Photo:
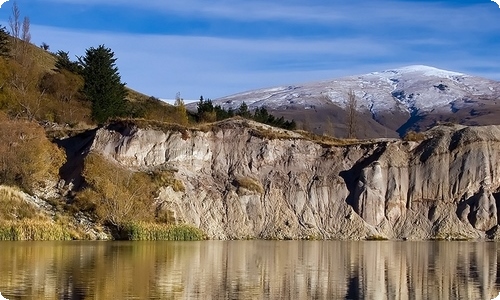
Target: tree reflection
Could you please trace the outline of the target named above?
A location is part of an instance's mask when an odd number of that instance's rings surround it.
[[[498,261],[497,244],[492,242],[396,242],[380,241],[358,242],[336,241],[204,241],[196,242],[0,242],[0,290],[6,298],[85,299],[93,298],[110,299],[130,298],[151,299],[207,299],[253,299],[257,298],[312,299],[490,299],[496,296],[500,288],[497,278]]]

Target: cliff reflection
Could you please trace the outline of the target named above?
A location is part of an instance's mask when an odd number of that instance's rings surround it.
[[[498,244],[491,242],[399,242],[377,241],[364,242],[324,241],[205,241],[201,242],[0,242],[0,292],[8,299],[242,299],[474,299],[492,299],[500,289],[497,279],[498,257]]]

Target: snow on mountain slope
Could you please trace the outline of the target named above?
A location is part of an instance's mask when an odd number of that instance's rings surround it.
[[[270,109],[284,110],[290,107],[317,108],[329,102],[333,103],[341,107],[345,107],[348,92],[352,89],[357,97],[358,109],[362,111],[370,111],[373,116],[386,112],[405,112],[412,114],[433,111],[451,112],[459,106],[469,102],[479,96],[483,97],[498,96],[500,92],[500,82],[427,66],[417,65],[361,75],[317,82],[255,90],[216,99],[214,103],[219,104],[226,109],[239,107],[243,101],[251,108],[264,106]]]

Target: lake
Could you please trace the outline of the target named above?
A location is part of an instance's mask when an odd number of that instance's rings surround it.
[[[500,293],[498,243],[490,242],[340,241],[269,241],[253,240],[247,241],[153,242],[105,241],[41,242],[0,242],[0,293],[9,300],[16,299],[447,299],[492,299]]]

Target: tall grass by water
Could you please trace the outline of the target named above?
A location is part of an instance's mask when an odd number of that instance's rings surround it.
[[[20,241],[51,240],[53,241],[58,240],[71,240],[72,238],[71,233],[61,225],[49,221],[39,220],[35,220],[25,219],[27,220],[5,221],[0,222],[0,240]]]
[[[130,223],[124,226],[123,231],[125,237],[129,240],[137,241],[141,240],[156,241],[164,240],[173,241],[187,241],[202,240],[206,239],[205,233],[201,230],[195,227],[186,224],[178,225],[171,225],[146,222],[133,222],[135,223]]]

